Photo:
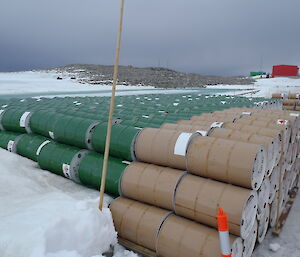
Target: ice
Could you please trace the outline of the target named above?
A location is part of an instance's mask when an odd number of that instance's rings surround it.
[[[275,243],[269,245],[269,249],[274,252],[277,252],[281,247],[279,244]]]

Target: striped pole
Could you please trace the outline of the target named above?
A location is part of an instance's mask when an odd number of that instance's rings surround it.
[[[219,214],[216,215],[217,219],[219,235],[220,240],[221,256],[224,257],[231,257],[232,255],[231,251],[231,247],[229,235],[229,228],[227,220],[227,214],[225,213],[224,212],[222,208],[219,208]]]

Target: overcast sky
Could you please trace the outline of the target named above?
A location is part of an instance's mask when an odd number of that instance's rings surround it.
[[[269,73],[273,64],[291,64],[300,65],[300,0],[126,0],[125,6],[124,29],[121,53],[121,64],[139,66],[161,66],[181,71],[217,75],[242,75],[262,68]],[[112,64],[114,57],[116,37],[119,15],[119,0],[0,0],[0,71],[10,71],[59,66],[77,63]]]

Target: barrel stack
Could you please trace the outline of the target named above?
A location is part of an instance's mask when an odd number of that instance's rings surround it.
[[[117,231],[127,224],[127,215],[138,224],[131,226],[127,226],[126,233],[119,233],[120,238],[149,249],[158,256],[170,257],[175,256],[220,256],[216,215],[221,207],[228,215],[229,230],[233,256],[251,256],[256,243],[262,243],[269,227],[274,227],[283,211],[293,189],[298,184],[299,176],[298,145],[299,147],[299,114],[295,112],[261,108],[233,108],[193,117],[189,120],[180,121],[176,124],[167,123],[158,128],[145,128],[137,135],[134,146],[135,161],[126,168],[120,180],[119,192],[122,196],[113,201],[110,207],[114,220],[123,221],[115,227]],[[140,241],[138,235],[134,240],[130,236],[137,233],[136,229],[146,225],[147,217],[134,216],[135,213],[127,214],[134,205],[139,205],[141,209],[154,208],[160,215],[155,226],[155,233],[150,230],[146,237],[151,237],[151,247]],[[143,215],[153,215],[153,221],[156,216],[145,211]]]

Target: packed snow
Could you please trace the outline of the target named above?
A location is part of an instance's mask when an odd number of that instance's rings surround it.
[[[72,80],[68,77],[64,77],[63,80],[57,80],[58,75],[56,72],[34,71],[29,71],[25,72],[0,73],[1,94],[25,94],[34,93],[45,94],[49,93],[72,92],[90,92],[106,90],[111,90],[111,86],[107,85],[98,85],[82,84],[76,81]],[[137,90],[142,87],[136,86],[130,86],[118,85],[119,90]],[[153,88],[151,87],[147,87],[148,89]]]
[[[277,77],[277,78],[268,78],[257,79],[253,85],[227,85],[209,86],[206,88],[235,89],[240,89],[243,90],[237,93],[248,97],[262,97],[271,98],[273,93],[299,93],[300,89],[300,78]],[[237,94],[235,92],[230,94]]]
[[[64,178],[38,168],[35,162],[1,149],[0,151],[0,257],[99,257],[117,243],[117,235],[115,231],[110,211],[107,207],[111,200],[110,196],[105,196],[105,207],[101,213],[98,208],[99,200],[99,192],[84,187]],[[137,256],[122,248],[118,248],[114,256]]]
[[[117,244],[117,234],[114,227],[110,211],[107,207],[111,200],[110,196],[105,196],[105,208],[101,213],[98,208],[99,194],[96,190],[89,189],[64,178],[38,168],[36,163],[27,159],[1,149],[0,150],[0,257],[100,257],[114,245],[113,257],[138,257],[135,253],[128,251]],[[53,95],[57,94],[61,96],[75,93],[79,95],[109,95],[108,92],[97,92],[103,90],[111,90],[110,86],[87,85],[72,81],[67,78],[56,80],[57,74],[49,72],[20,72],[18,73],[0,73],[0,95],[20,94]],[[300,228],[297,224],[300,210],[299,196],[294,205],[280,237],[274,238],[270,232],[265,240],[254,252],[253,257],[300,257],[300,250],[298,243],[300,236]],[[270,97],[272,93],[281,92],[300,92],[300,79],[282,78],[273,79],[259,79],[254,85],[244,86],[211,86],[207,88],[243,89],[240,93],[244,93],[248,96]],[[117,88],[125,94],[147,93],[147,88],[121,85]],[[277,244],[281,247],[275,253],[270,250],[270,244]],[[149,93],[166,92],[163,90],[154,90]],[[178,90],[168,90],[167,93],[182,92]]]
[[[83,84],[76,80],[72,80],[66,73],[64,76],[53,71],[27,71],[24,72],[0,73],[0,96],[11,97],[15,96],[18,97],[53,97],[57,96],[61,97],[72,96],[111,96],[111,85],[98,84],[100,85]],[[126,95],[166,93],[170,94],[182,92],[189,92],[192,90],[177,90],[167,89],[169,90],[156,89],[150,86],[143,86],[117,85],[117,95]],[[60,75],[63,79],[61,80],[56,80]]]

